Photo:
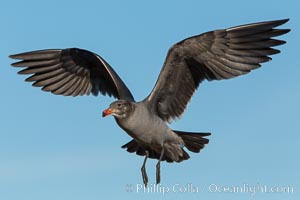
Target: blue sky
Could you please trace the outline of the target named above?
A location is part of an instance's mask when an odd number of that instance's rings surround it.
[[[107,198],[116,199],[184,199],[299,199],[300,177],[299,147],[300,131],[299,124],[300,100],[299,67],[300,3],[296,1],[275,2],[254,0],[250,1],[155,1],[148,2],[136,1],[58,1],[13,0],[0,3],[1,40],[0,57],[0,89],[2,93],[0,108],[0,199],[11,200],[80,200],[84,199],[95,200]],[[102,118],[101,113],[114,99],[101,96],[69,97],[57,96],[43,92],[24,82],[25,76],[16,75],[17,69],[10,67],[12,61],[7,55],[21,52],[41,49],[77,47],[96,52],[105,58],[116,70],[131,90],[137,100],[143,99],[151,90],[155,82],[169,46],[187,37],[215,29],[226,28],[242,24],[290,17],[290,21],[282,27],[293,29],[289,34],[281,37],[289,43],[278,48],[283,52],[274,56],[272,61],[247,75],[226,81],[204,82],[194,96],[187,110],[181,119],[170,125],[174,129],[190,131],[211,132],[210,143],[200,154],[191,154],[191,160],[177,164],[162,163],[162,188],[171,188],[175,185],[177,191],[168,193],[136,191],[142,180],[140,170],[143,158],[126,152],[119,147],[131,139],[115,123],[113,118]],[[238,192],[234,193],[212,191],[214,185],[225,188],[245,185],[252,186],[291,186],[295,191],[288,193]],[[147,167],[150,184],[155,182],[155,160],[149,160]],[[179,192],[179,186],[186,187],[190,184],[199,188],[198,192]]]

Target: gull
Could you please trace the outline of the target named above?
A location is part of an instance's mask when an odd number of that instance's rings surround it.
[[[9,58],[21,60],[11,65],[15,67],[25,67],[18,74],[33,74],[26,81],[33,82],[33,86],[42,87],[42,90],[58,95],[70,96],[95,95],[101,94],[115,97],[117,101],[112,102],[103,112],[103,117],[110,115],[114,116],[116,123],[133,139],[121,147],[130,152],[145,157],[141,169],[143,182],[146,187],[149,180],[146,171],[146,162],[148,158],[157,159],[156,172],[156,184],[160,183],[160,161],[173,162],[180,162],[191,158],[186,150],[197,153],[210,141],[206,138],[211,133],[189,132],[173,130],[168,126],[174,119],[181,117],[198,86],[205,80],[210,81],[228,79],[249,73],[252,70],[259,68],[261,64],[271,60],[270,56],[281,52],[273,47],[286,43],[285,41],[273,38],[288,33],[289,29],[276,29],[289,20],[287,19],[248,24],[209,32],[187,38],[175,44],[169,49],[164,63],[155,85],[149,95],[140,101],[136,101],[128,88],[116,72],[101,56],[87,50],[76,48],[40,50],[13,55]]]

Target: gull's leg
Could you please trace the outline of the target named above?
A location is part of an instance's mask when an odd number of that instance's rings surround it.
[[[146,164],[147,158],[149,157],[149,153],[146,149],[146,154],[143,164],[141,168],[142,176],[144,185],[145,185],[146,188],[147,186],[148,180],[148,176],[147,175],[145,166]]]
[[[156,166],[156,184],[159,184],[160,182],[160,163],[164,154],[164,148],[162,148],[162,149],[159,160]]]

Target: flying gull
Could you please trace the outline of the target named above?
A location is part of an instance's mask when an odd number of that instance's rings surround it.
[[[198,133],[173,130],[167,125],[181,116],[195,91],[203,80],[213,81],[232,78],[249,73],[252,70],[259,68],[261,63],[272,60],[269,56],[281,52],[273,47],[284,44],[285,41],[273,38],[290,32],[289,29],[276,29],[289,20],[285,19],[250,24],[212,31],[187,38],[173,45],[169,50],[155,86],[149,95],[141,101],[136,101],[128,88],[115,71],[101,56],[86,50],[75,48],[41,50],[11,55],[10,58],[22,60],[11,65],[15,67],[27,67],[18,74],[34,74],[25,80],[33,83],[33,86],[42,87],[42,90],[58,95],[71,96],[79,96],[92,94],[96,96],[100,93],[117,98],[118,100],[110,104],[109,108],[103,111],[103,117],[113,115],[117,123],[133,139],[121,147],[130,152],[145,157],[141,170],[143,182],[147,187],[148,179],[145,167],[147,158],[158,159],[156,167],[156,184],[160,183],[160,161],[180,162],[191,158],[185,149],[197,153],[210,141],[206,138],[211,133]]]

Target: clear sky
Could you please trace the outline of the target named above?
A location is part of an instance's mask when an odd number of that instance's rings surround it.
[[[263,1],[259,0],[245,1],[180,1],[176,0],[156,1],[124,1],[120,0],[100,1],[69,1],[55,0],[47,1],[29,0],[23,1],[11,0],[0,2],[1,41],[0,56],[0,89],[1,93],[0,118],[0,200],[70,200],[129,199],[248,199],[299,199],[300,182],[299,141],[300,84],[299,80],[300,68],[299,56],[300,32],[300,1]],[[287,41],[286,45],[278,47],[283,53],[273,56],[273,61],[263,64],[263,67],[247,75],[226,81],[204,82],[194,96],[183,117],[169,126],[175,129],[189,131],[212,132],[209,145],[199,154],[190,153],[192,159],[178,164],[162,163],[162,184],[157,192],[138,190],[139,186],[142,182],[140,170],[143,158],[127,152],[119,147],[131,139],[120,129],[112,118],[102,118],[101,113],[114,99],[102,96],[69,97],[57,96],[43,92],[24,82],[25,76],[16,75],[17,69],[10,67],[13,60],[9,59],[8,55],[32,50],[75,47],[84,48],[97,53],[104,57],[116,70],[131,90],[137,100],[141,100],[151,91],[165,58],[166,52],[171,45],[187,37],[209,31],[248,23],[284,18],[290,18],[289,22],[281,28],[293,29],[290,33],[280,38]],[[250,191],[254,187],[265,188],[290,186],[294,190],[289,192]],[[147,167],[150,184],[155,182],[155,160],[149,160]],[[236,187],[245,187],[248,191],[231,192]],[[163,194],[163,190],[170,189],[169,193]],[[182,191],[194,187],[193,191]]]

